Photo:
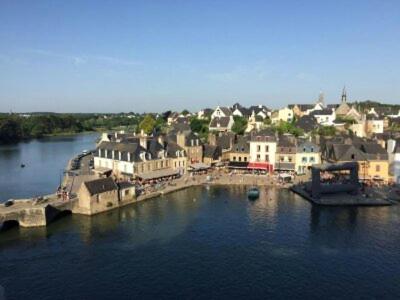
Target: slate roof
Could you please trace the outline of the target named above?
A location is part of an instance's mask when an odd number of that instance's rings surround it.
[[[233,144],[232,149],[233,152],[249,153],[250,149],[249,140],[249,136],[238,136],[236,143]]]
[[[226,115],[224,116],[231,116],[232,114],[232,110],[231,112],[230,108],[226,107],[219,107],[221,111]]]
[[[230,117],[216,117],[211,120],[209,127],[216,128],[227,128],[229,124],[230,120]],[[219,127],[218,125],[219,123]]]
[[[106,177],[108,178],[102,178],[89,181],[86,181],[83,183],[88,191],[90,195],[94,195],[99,194],[106,192],[113,191],[118,189],[117,185],[111,177]]]
[[[300,110],[300,111],[304,112],[305,111],[311,109],[315,107],[315,105],[311,104],[291,104],[287,106],[291,109],[293,109],[296,105]]]
[[[300,128],[305,132],[310,132],[317,128],[318,126],[318,124],[314,117],[309,115],[307,115],[300,117],[296,122],[296,126]]]
[[[175,123],[174,125],[173,123],[172,129],[173,131],[178,132],[191,131],[190,125],[187,123]]]
[[[222,152],[220,147],[216,145],[212,145],[206,144],[203,147],[203,156],[208,158],[217,159],[221,156]]]

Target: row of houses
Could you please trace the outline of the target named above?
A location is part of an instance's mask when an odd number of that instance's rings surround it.
[[[295,121],[295,125],[306,133],[310,133],[322,126],[330,126],[334,127],[339,131],[346,132],[350,131],[359,137],[371,137],[372,135],[382,133],[394,122],[400,123],[400,110],[396,112],[386,107],[373,107],[366,111],[358,111],[355,105],[349,105],[347,98],[347,93],[344,87],[339,104],[330,104],[326,105],[322,93],[315,104],[293,104],[276,110],[272,110],[263,105],[245,107],[238,103],[236,103],[230,107],[224,106],[218,106],[213,110],[208,108],[200,111],[195,115],[200,119],[210,118],[209,130],[216,132],[227,132],[231,131],[234,124],[234,117],[244,117],[247,121],[246,133],[267,127],[266,124],[276,124],[282,121],[291,123]],[[180,123],[185,122],[185,116],[175,113],[175,119],[169,119],[169,124]],[[269,122],[265,121],[269,118]]]

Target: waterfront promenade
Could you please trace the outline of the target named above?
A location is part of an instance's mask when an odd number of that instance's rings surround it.
[[[80,214],[88,214],[86,211],[79,207],[76,193],[82,182],[96,178],[96,176],[82,170],[73,176],[66,174],[63,181],[64,185],[69,193],[69,198],[64,198],[53,194],[42,197],[29,199],[14,200],[14,204],[8,207],[4,205],[0,205],[0,223],[11,221],[17,222],[21,227],[30,227],[45,226],[59,215],[66,212]],[[102,212],[160,196],[180,190],[195,186],[206,185],[220,185],[227,186],[232,185],[255,186],[268,186],[282,188],[293,188],[292,184],[279,182],[277,175],[265,175],[243,174],[233,172],[223,169],[212,170],[207,173],[194,175],[188,173],[179,178],[164,182],[159,185],[145,187],[138,196],[128,200],[120,201],[119,206],[107,208]],[[353,198],[335,195],[329,203],[315,203],[326,205],[391,205],[395,201],[389,201],[385,199],[387,192],[371,190],[373,197],[367,198]],[[301,195],[304,199],[311,200],[294,188],[292,190]],[[294,180],[295,183],[301,182],[304,178],[296,177]]]

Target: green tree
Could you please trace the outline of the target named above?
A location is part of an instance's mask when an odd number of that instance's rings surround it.
[[[151,114],[147,114],[140,123],[139,125],[139,129],[144,131],[147,134],[151,134],[153,131],[156,125],[156,121]]]
[[[322,126],[318,129],[317,133],[322,136],[334,136],[336,132],[336,128],[333,126]]]
[[[245,131],[247,127],[247,119],[243,117],[238,116],[234,116],[234,123],[232,127],[232,131],[236,133],[237,134],[243,134]]]

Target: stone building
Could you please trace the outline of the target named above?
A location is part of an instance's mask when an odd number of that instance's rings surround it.
[[[119,202],[118,187],[112,178],[108,177],[83,182],[77,193],[78,197],[78,201],[79,209],[80,213],[90,215],[106,211],[114,208],[119,206]]]

